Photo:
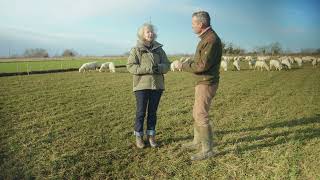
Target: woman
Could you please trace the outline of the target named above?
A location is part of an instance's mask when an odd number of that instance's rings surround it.
[[[164,87],[164,74],[168,72],[170,64],[161,44],[156,41],[155,40],[157,36],[154,26],[148,23],[144,23],[138,30],[137,34],[138,38],[137,45],[131,49],[127,64],[127,68],[130,73],[133,74],[133,89],[136,99],[136,117],[135,121],[134,134],[136,137],[136,144],[138,148],[144,148],[145,145],[143,139],[144,132],[143,130],[144,120],[147,111],[147,122],[146,135],[151,147],[158,147],[155,141],[157,116],[156,114],[159,103]]]

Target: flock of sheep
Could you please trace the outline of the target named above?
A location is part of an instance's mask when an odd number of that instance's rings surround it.
[[[315,57],[311,56],[298,57],[286,56],[258,56],[255,58],[252,56],[223,56],[222,59],[221,64],[221,68],[225,71],[227,71],[228,65],[229,62],[233,61],[232,64],[235,69],[239,71],[240,71],[240,61],[244,61],[248,62],[249,69],[259,69],[262,71],[264,69],[268,71],[272,70],[274,68],[275,70],[290,69],[291,69],[293,64],[297,64],[301,68],[304,62],[305,63],[311,62],[314,68],[320,63],[320,58]],[[266,63],[269,62],[269,65]]]
[[[268,71],[274,69],[280,71],[285,68],[286,69],[291,69],[294,63],[301,67],[302,67],[303,63],[311,63],[314,68],[320,63],[320,58],[315,57],[311,56],[298,57],[286,56],[259,56],[255,57],[251,56],[222,56],[221,67],[224,71],[228,71],[228,63],[232,62],[232,66],[237,70],[240,71],[241,67],[240,66],[240,61],[244,61],[248,63],[249,69],[259,70],[263,71],[264,69]],[[97,63],[99,62],[90,62],[83,64],[79,69],[79,73],[83,72],[95,70],[100,72],[104,72],[108,70],[108,68],[110,72],[115,72],[115,66],[113,62]],[[184,63],[192,59],[189,57],[183,57],[179,60],[176,60],[171,63],[170,67],[171,71],[181,71],[183,70],[178,68],[180,63]],[[269,62],[269,65],[266,63]]]
[[[83,64],[79,69],[80,74],[82,72],[83,72],[95,70],[100,72],[104,72],[108,70],[106,69],[109,69],[109,71],[114,73],[115,71],[115,66],[113,62],[107,62],[100,64],[102,63],[94,62],[90,62]]]

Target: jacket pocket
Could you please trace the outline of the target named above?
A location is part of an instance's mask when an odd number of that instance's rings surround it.
[[[136,75],[134,76],[133,77],[133,86],[136,87],[139,83],[142,77],[143,76]]]

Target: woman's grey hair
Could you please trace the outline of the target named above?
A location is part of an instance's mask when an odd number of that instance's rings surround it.
[[[203,23],[206,27],[210,26],[210,19],[211,21],[209,13],[205,11],[197,11],[199,12],[194,12],[192,15],[192,17],[196,17],[199,22]]]
[[[156,40],[157,36],[156,30],[155,26],[150,23],[145,23],[140,27],[139,28],[137,34],[139,40],[144,41],[143,32],[144,34],[144,28],[146,28],[152,31],[154,35],[154,40]]]

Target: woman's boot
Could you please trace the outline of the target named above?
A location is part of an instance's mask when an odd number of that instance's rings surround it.
[[[144,148],[145,146],[143,139],[143,136],[136,136],[136,146],[139,148]]]

